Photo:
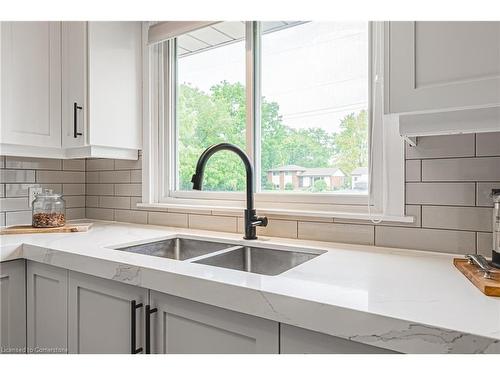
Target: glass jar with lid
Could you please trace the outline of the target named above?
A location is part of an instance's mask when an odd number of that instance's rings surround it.
[[[60,227],[65,225],[65,202],[61,194],[53,193],[53,191],[47,189],[37,195],[32,204],[32,226],[39,228],[47,228]]]

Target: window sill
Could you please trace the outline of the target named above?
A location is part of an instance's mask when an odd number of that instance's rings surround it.
[[[385,215],[374,213],[368,214],[368,212],[353,212],[331,211],[318,211],[270,208],[265,209],[256,207],[259,215],[278,216],[290,217],[290,219],[297,218],[302,218],[306,217],[312,220],[315,218],[322,219],[341,219],[370,221],[371,219],[384,222],[413,223],[415,219],[413,216],[405,216]],[[178,212],[182,211],[191,212],[201,211],[212,214],[232,216],[243,216],[243,209],[240,207],[216,206],[211,206],[200,204],[189,204],[163,203],[138,203],[137,207],[143,209],[149,209],[157,211],[173,211]]]

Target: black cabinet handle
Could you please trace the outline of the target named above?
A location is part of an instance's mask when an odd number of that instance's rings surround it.
[[[151,318],[151,314],[155,313],[159,310],[156,308],[150,309],[150,305],[146,305],[146,311],[145,330],[146,340],[145,345],[146,349],[145,353],[150,355],[151,351],[151,342],[150,344],[151,338],[150,332]]]
[[[131,303],[131,354],[135,354],[139,353],[143,351],[143,347],[136,348],[136,310],[139,308],[144,307],[142,303],[136,304],[136,300],[132,300]]]
[[[74,114],[74,138],[76,138],[81,135],[83,134],[79,132],[77,130],[77,112],[78,110],[82,110],[82,107],[80,106],[75,102],[74,103],[74,108],[73,106]]]

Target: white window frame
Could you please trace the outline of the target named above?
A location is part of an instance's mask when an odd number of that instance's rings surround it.
[[[387,25],[382,22],[370,22],[369,39],[369,55],[370,63],[369,82],[370,96],[369,105],[370,131],[373,162],[371,180],[371,192],[367,195],[324,193],[297,193],[255,192],[256,209],[263,213],[297,216],[330,217],[353,219],[370,219],[411,222],[412,218],[404,217],[404,143],[398,132],[398,116],[383,114],[383,92],[384,61],[388,52],[384,49]],[[174,121],[175,117],[175,93],[169,81],[176,77],[175,66],[168,62],[174,57],[173,48],[174,42],[168,41],[163,43],[145,47],[144,56],[144,113],[143,178],[143,201],[137,206],[156,209],[169,208],[192,210],[197,209],[231,213],[241,211],[245,204],[244,192],[176,191],[174,184],[176,141]],[[246,22],[246,82],[247,100],[247,153],[252,160],[260,154],[260,142],[252,140],[260,138],[260,107],[255,104],[260,96],[259,67],[258,44],[259,22]],[[378,94],[377,105],[379,116],[373,120],[372,106]],[[260,178],[259,163],[254,163],[255,182]]]

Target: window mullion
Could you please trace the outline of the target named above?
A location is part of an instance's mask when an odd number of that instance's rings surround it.
[[[163,196],[169,196],[171,191],[175,191],[178,185],[177,170],[177,123],[176,119],[177,107],[177,92],[176,87],[177,83],[176,70],[176,40],[172,39],[164,43],[164,76],[163,80],[164,84],[163,96],[164,110],[164,117],[163,121],[166,125],[163,132],[159,137],[172,147],[163,147],[163,157],[164,163],[161,173],[167,174],[163,178],[165,189],[164,187]]]
[[[246,49],[246,122],[246,150],[253,163],[254,171],[254,191],[260,191],[260,22],[252,21],[246,23],[245,37]]]

